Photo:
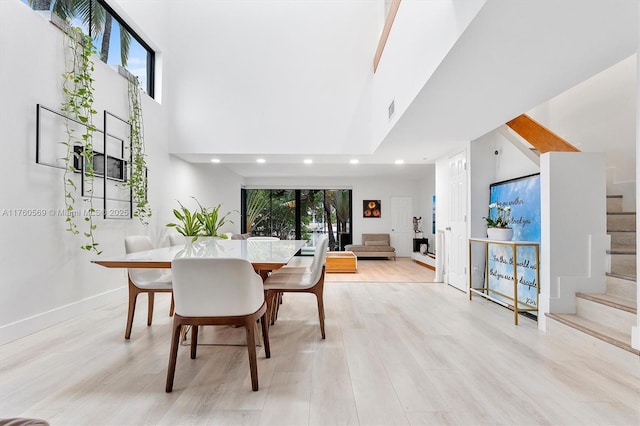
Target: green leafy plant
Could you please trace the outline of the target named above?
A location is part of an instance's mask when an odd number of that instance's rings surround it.
[[[93,138],[96,128],[93,122],[93,115],[97,114],[93,108],[94,96],[93,79],[94,64],[91,58],[95,51],[92,38],[83,33],[80,29],[67,24],[65,34],[65,61],[68,67],[62,75],[64,100],[61,104],[61,109],[65,117],[65,131],[67,139],[61,142],[67,149],[63,160],[65,165],[63,177],[64,187],[64,199],[66,211],[65,220],[68,231],[74,234],[80,234],[79,225],[75,222],[80,215],[88,228],[81,233],[87,238],[87,242],[80,247],[84,250],[100,253],[94,234],[96,227],[94,220],[96,213],[93,202],[95,173],[93,163],[94,157]],[[82,182],[82,201],[88,203],[89,208],[84,211],[75,207],[77,187],[73,175],[79,171]],[[72,128],[71,120],[82,123],[84,129],[80,135],[76,135],[76,129]],[[80,166],[80,170],[76,167],[76,163]]]
[[[173,213],[180,223],[170,223],[165,226],[170,227],[175,227],[178,233],[185,236],[192,236],[192,242],[197,240],[200,236],[227,238],[225,234],[219,235],[218,230],[227,223],[234,223],[227,218],[233,212],[229,212],[223,215],[220,214],[221,204],[211,208],[206,208],[194,197],[192,197],[198,205],[198,210],[191,211],[178,201],[181,209],[174,209]]]
[[[142,224],[148,225],[152,212],[148,201],[147,194],[148,181],[147,176],[147,168],[144,141],[144,132],[143,119],[141,105],[140,86],[137,76],[128,73],[128,80],[129,110],[130,112],[129,121],[131,125],[131,144],[130,148],[131,158],[129,165],[130,169],[129,178],[125,185],[130,188],[134,207],[133,216],[138,218]]]
[[[268,191],[256,190],[247,191],[246,212],[246,228],[247,232],[251,232],[254,226],[258,225],[266,219],[264,213],[268,206],[270,201]]]
[[[195,241],[202,230],[202,222],[200,218],[200,212],[196,211],[191,211],[178,201],[181,209],[173,209],[173,214],[180,222],[180,224],[176,223],[170,223],[165,226],[170,227],[175,227],[176,231],[182,235],[195,237],[191,241]]]
[[[199,216],[198,217],[202,225],[203,232],[203,236],[209,236],[227,238],[227,235],[218,235],[218,231],[226,222],[233,223],[231,220],[227,219],[231,212],[227,212],[225,215],[220,215],[221,204],[209,209],[204,207],[196,200],[200,208]]]
[[[489,205],[489,216],[483,218],[486,220],[487,227],[492,228],[509,228],[509,223],[511,211],[511,206],[502,206],[497,203],[493,203]],[[495,208],[495,216],[490,215]]]

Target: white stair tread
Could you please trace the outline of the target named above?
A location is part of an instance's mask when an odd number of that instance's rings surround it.
[[[637,306],[635,300],[629,299],[614,295],[603,293],[594,294],[580,293],[576,293],[576,296],[595,302],[603,304],[609,306],[613,308],[622,310],[636,314],[637,312]]]
[[[586,318],[578,316],[574,314],[547,314],[547,317],[554,319],[564,324],[574,328],[594,337],[636,354],[640,355],[640,351],[632,348],[630,344],[631,340],[631,329],[626,332],[601,325]]]
[[[631,275],[627,275],[615,273],[606,273],[606,276],[610,276],[611,277],[630,281],[635,282],[637,281],[636,276]]]

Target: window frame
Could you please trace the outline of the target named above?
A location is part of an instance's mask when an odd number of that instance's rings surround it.
[[[126,29],[129,33],[147,52],[147,85],[146,92],[150,97],[155,98],[155,52],[131,27],[125,20],[121,18],[105,0],[96,0],[105,10],[106,12],[110,13],[112,17],[122,28]]]
[[[137,43],[147,52],[146,65],[146,86],[145,91],[148,96],[155,99],[156,53],[154,49],[138,34],[132,28],[105,0],[92,0],[88,7],[93,8],[96,3],[103,8],[105,12],[110,14],[112,18],[120,27],[120,31],[126,30]],[[54,11],[54,4],[52,0],[49,11],[50,13],[49,21],[58,27],[63,31],[65,31],[64,27],[66,23],[63,18],[57,15]],[[26,0],[18,0],[34,11],[33,6]],[[89,22],[87,30],[90,37],[92,37],[91,28],[91,22]],[[125,69],[130,75],[135,75],[125,67],[118,65],[119,67]],[[109,67],[113,66],[100,60],[102,62]]]
[[[345,245],[351,243],[353,239],[353,188],[316,188],[312,187],[303,189],[297,188],[273,187],[274,188],[246,187],[242,186],[240,195],[241,203],[241,214],[240,233],[247,233],[247,207],[248,191],[260,190],[261,191],[269,191],[269,223],[268,227],[271,232],[273,231],[272,217],[273,201],[274,191],[293,191],[295,203],[294,215],[295,219],[295,239],[302,239],[302,218],[303,214],[302,209],[301,195],[303,191],[322,191],[322,203],[326,202],[328,191],[348,191],[349,214],[348,221],[348,232],[340,232],[336,224],[334,232],[336,238],[335,243],[338,250],[343,250]],[[346,242],[341,240],[341,235],[346,237]]]

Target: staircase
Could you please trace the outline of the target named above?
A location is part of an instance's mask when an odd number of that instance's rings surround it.
[[[640,356],[640,351],[631,348],[631,328],[636,325],[637,318],[636,247],[636,212],[622,212],[622,196],[607,196],[607,232],[611,237],[611,248],[607,252],[610,262],[610,272],[606,274],[606,291],[602,294],[594,294],[576,293],[576,314],[547,314],[547,317],[601,340]]]
[[[546,318],[554,321],[547,321],[547,333],[553,328],[553,333],[559,332],[560,338],[571,339],[575,338],[582,342],[587,334],[591,346],[605,348],[606,353],[614,346],[639,356],[640,351],[631,347],[631,328],[637,324],[636,239],[636,212],[623,212],[622,195],[607,196],[607,232],[611,237],[611,245],[606,254],[609,261],[609,271],[606,275],[606,291],[601,294],[576,293],[576,314],[546,314]],[[527,157],[539,165],[539,154],[552,151],[579,152],[577,148],[539,123],[524,114],[508,122],[500,130],[503,136],[509,140]],[[600,345],[596,342],[607,342]]]

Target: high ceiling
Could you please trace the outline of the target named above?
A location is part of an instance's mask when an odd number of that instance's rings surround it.
[[[466,23],[441,20],[442,31],[456,34],[452,44],[439,48],[443,53],[419,85],[389,130],[377,133],[371,107],[376,104],[373,58],[384,20],[384,0],[164,0],[111,0],[114,5],[159,52],[162,65],[162,100],[169,112],[170,151],[190,162],[210,162],[214,157],[242,176],[346,176],[379,174],[418,176],[424,167],[469,140],[474,139],[636,52],[638,37],[638,1],[632,0],[605,1],[601,0],[474,0],[477,5]],[[403,49],[392,37],[411,28],[427,3],[434,10],[444,6],[460,12],[471,0],[402,0],[387,49]],[[437,48],[425,45],[419,52],[429,55]],[[255,165],[258,157],[266,158],[266,164]],[[355,167],[348,162],[355,157],[361,162]],[[402,167],[392,163],[401,157],[405,163]],[[301,164],[307,158],[313,159],[313,165]]]

